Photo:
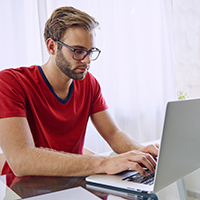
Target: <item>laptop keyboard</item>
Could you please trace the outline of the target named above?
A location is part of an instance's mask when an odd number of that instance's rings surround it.
[[[146,177],[145,177],[139,173],[139,172],[127,177],[123,178],[122,180],[132,181],[133,182],[146,184],[151,185],[154,183],[154,174],[151,173],[149,169],[146,169],[146,171],[149,175]]]

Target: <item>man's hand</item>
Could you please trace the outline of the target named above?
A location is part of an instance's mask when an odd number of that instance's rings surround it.
[[[159,148],[159,144],[150,144],[152,145],[143,146],[138,149],[138,151],[145,152],[143,153],[148,153],[154,156],[155,157],[159,156],[158,155]]]
[[[136,170],[144,176],[148,176],[147,172],[142,168],[145,167],[149,169],[152,173],[155,173],[156,164],[156,160],[151,154],[135,150],[133,151],[131,151],[121,154],[111,157],[109,157],[105,160],[104,165],[105,172],[108,174],[114,174],[130,169]],[[155,149],[153,152],[156,153]],[[148,148],[152,149],[152,147],[150,147]],[[149,151],[152,152],[151,150]]]

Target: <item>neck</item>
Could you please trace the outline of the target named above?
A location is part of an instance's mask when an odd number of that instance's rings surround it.
[[[57,95],[59,97],[64,100],[67,96],[68,95],[70,86],[72,82],[72,79],[71,79],[65,75],[56,67],[51,65],[49,61],[40,67],[42,68],[42,69],[52,88]]]

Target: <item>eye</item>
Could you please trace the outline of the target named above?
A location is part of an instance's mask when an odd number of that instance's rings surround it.
[[[75,51],[76,54],[81,55],[87,53],[83,50],[79,49]]]

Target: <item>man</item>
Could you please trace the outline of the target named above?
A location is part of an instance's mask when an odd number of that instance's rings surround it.
[[[94,46],[94,29],[98,24],[93,17],[79,10],[69,7],[62,7],[55,10],[45,25],[44,37],[46,42],[46,46],[50,56],[48,62],[41,66],[22,67],[17,69],[8,69],[0,72],[0,139],[0,144],[6,158],[6,162],[2,171],[2,174],[13,172],[16,176],[33,175],[68,176],[83,176],[100,173],[114,174],[129,169],[134,169],[146,176],[147,174],[142,166],[148,167],[153,174],[156,166],[156,158],[158,151],[157,146],[151,145],[144,147],[118,128],[111,118],[108,112],[108,108],[102,96],[100,86],[94,77],[88,72],[91,61],[97,59],[101,51]],[[94,155],[82,155],[85,134],[87,123],[89,116],[98,131],[116,153],[120,154],[113,157],[105,157]]]

